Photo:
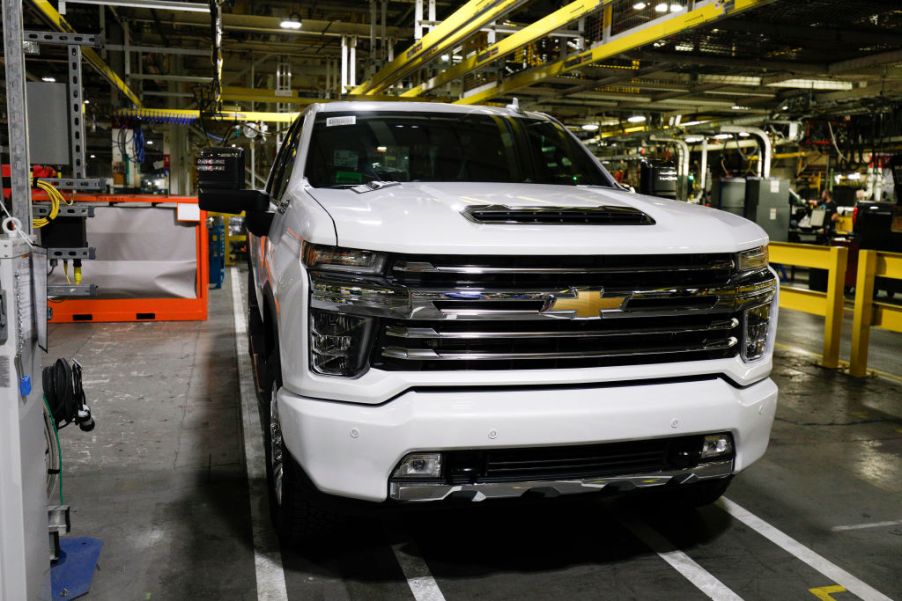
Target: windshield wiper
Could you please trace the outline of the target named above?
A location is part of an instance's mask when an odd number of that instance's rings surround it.
[[[374,180],[364,184],[352,187],[351,189],[357,193],[360,194],[378,190],[388,187],[402,184],[398,181],[384,181]]]

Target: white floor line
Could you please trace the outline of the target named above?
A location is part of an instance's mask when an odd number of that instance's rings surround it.
[[[848,531],[866,529],[888,527],[902,525],[902,520],[896,520],[892,521],[888,521],[865,523],[850,525],[843,525],[832,527],[831,530],[835,532],[844,531]]]
[[[408,583],[410,589],[416,601],[445,601],[445,598],[414,542],[404,542],[392,546],[394,554]]]
[[[829,578],[837,584],[841,585],[864,601],[891,601],[891,599],[856,577],[831,562],[811,549],[810,549],[729,499],[722,498],[720,502],[722,508],[734,518],[746,525],[811,567]]]
[[[683,552],[675,548],[665,537],[649,526],[634,519],[627,519],[622,522],[635,536],[690,582],[711,599],[717,601],[743,601],[741,597],[725,585],[718,579]]]
[[[240,271],[232,266],[230,272],[238,365],[239,387],[252,527],[257,594],[258,601],[287,601],[287,589],[278,539],[270,524],[267,513],[267,488],[265,472],[265,456],[255,388],[248,350],[245,304],[242,300]]]

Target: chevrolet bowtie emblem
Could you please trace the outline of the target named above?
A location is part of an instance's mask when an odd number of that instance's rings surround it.
[[[603,290],[597,289],[592,290],[571,288],[569,291],[548,296],[541,312],[550,316],[582,319],[601,318],[604,312],[620,311],[627,298],[626,296],[605,296]]]

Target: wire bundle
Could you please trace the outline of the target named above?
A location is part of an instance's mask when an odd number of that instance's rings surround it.
[[[44,227],[57,217],[62,203],[72,204],[67,202],[63,195],[57,188],[50,184],[41,180],[37,180],[37,187],[47,193],[51,204],[51,208],[49,216],[33,219],[33,227],[36,229]]]

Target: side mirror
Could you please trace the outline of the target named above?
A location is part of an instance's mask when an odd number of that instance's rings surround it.
[[[235,147],[216,147],[204,149],[197,161],[199,196],[199,205],[202,210],[231,214],[246,213],[245,222],[250,233],[260,236],[266,236],[272,221],[272,214],[268,213],[270,198],[268,194],[262,191],[244,188],[245,182],[245,172],[244,149]]]

